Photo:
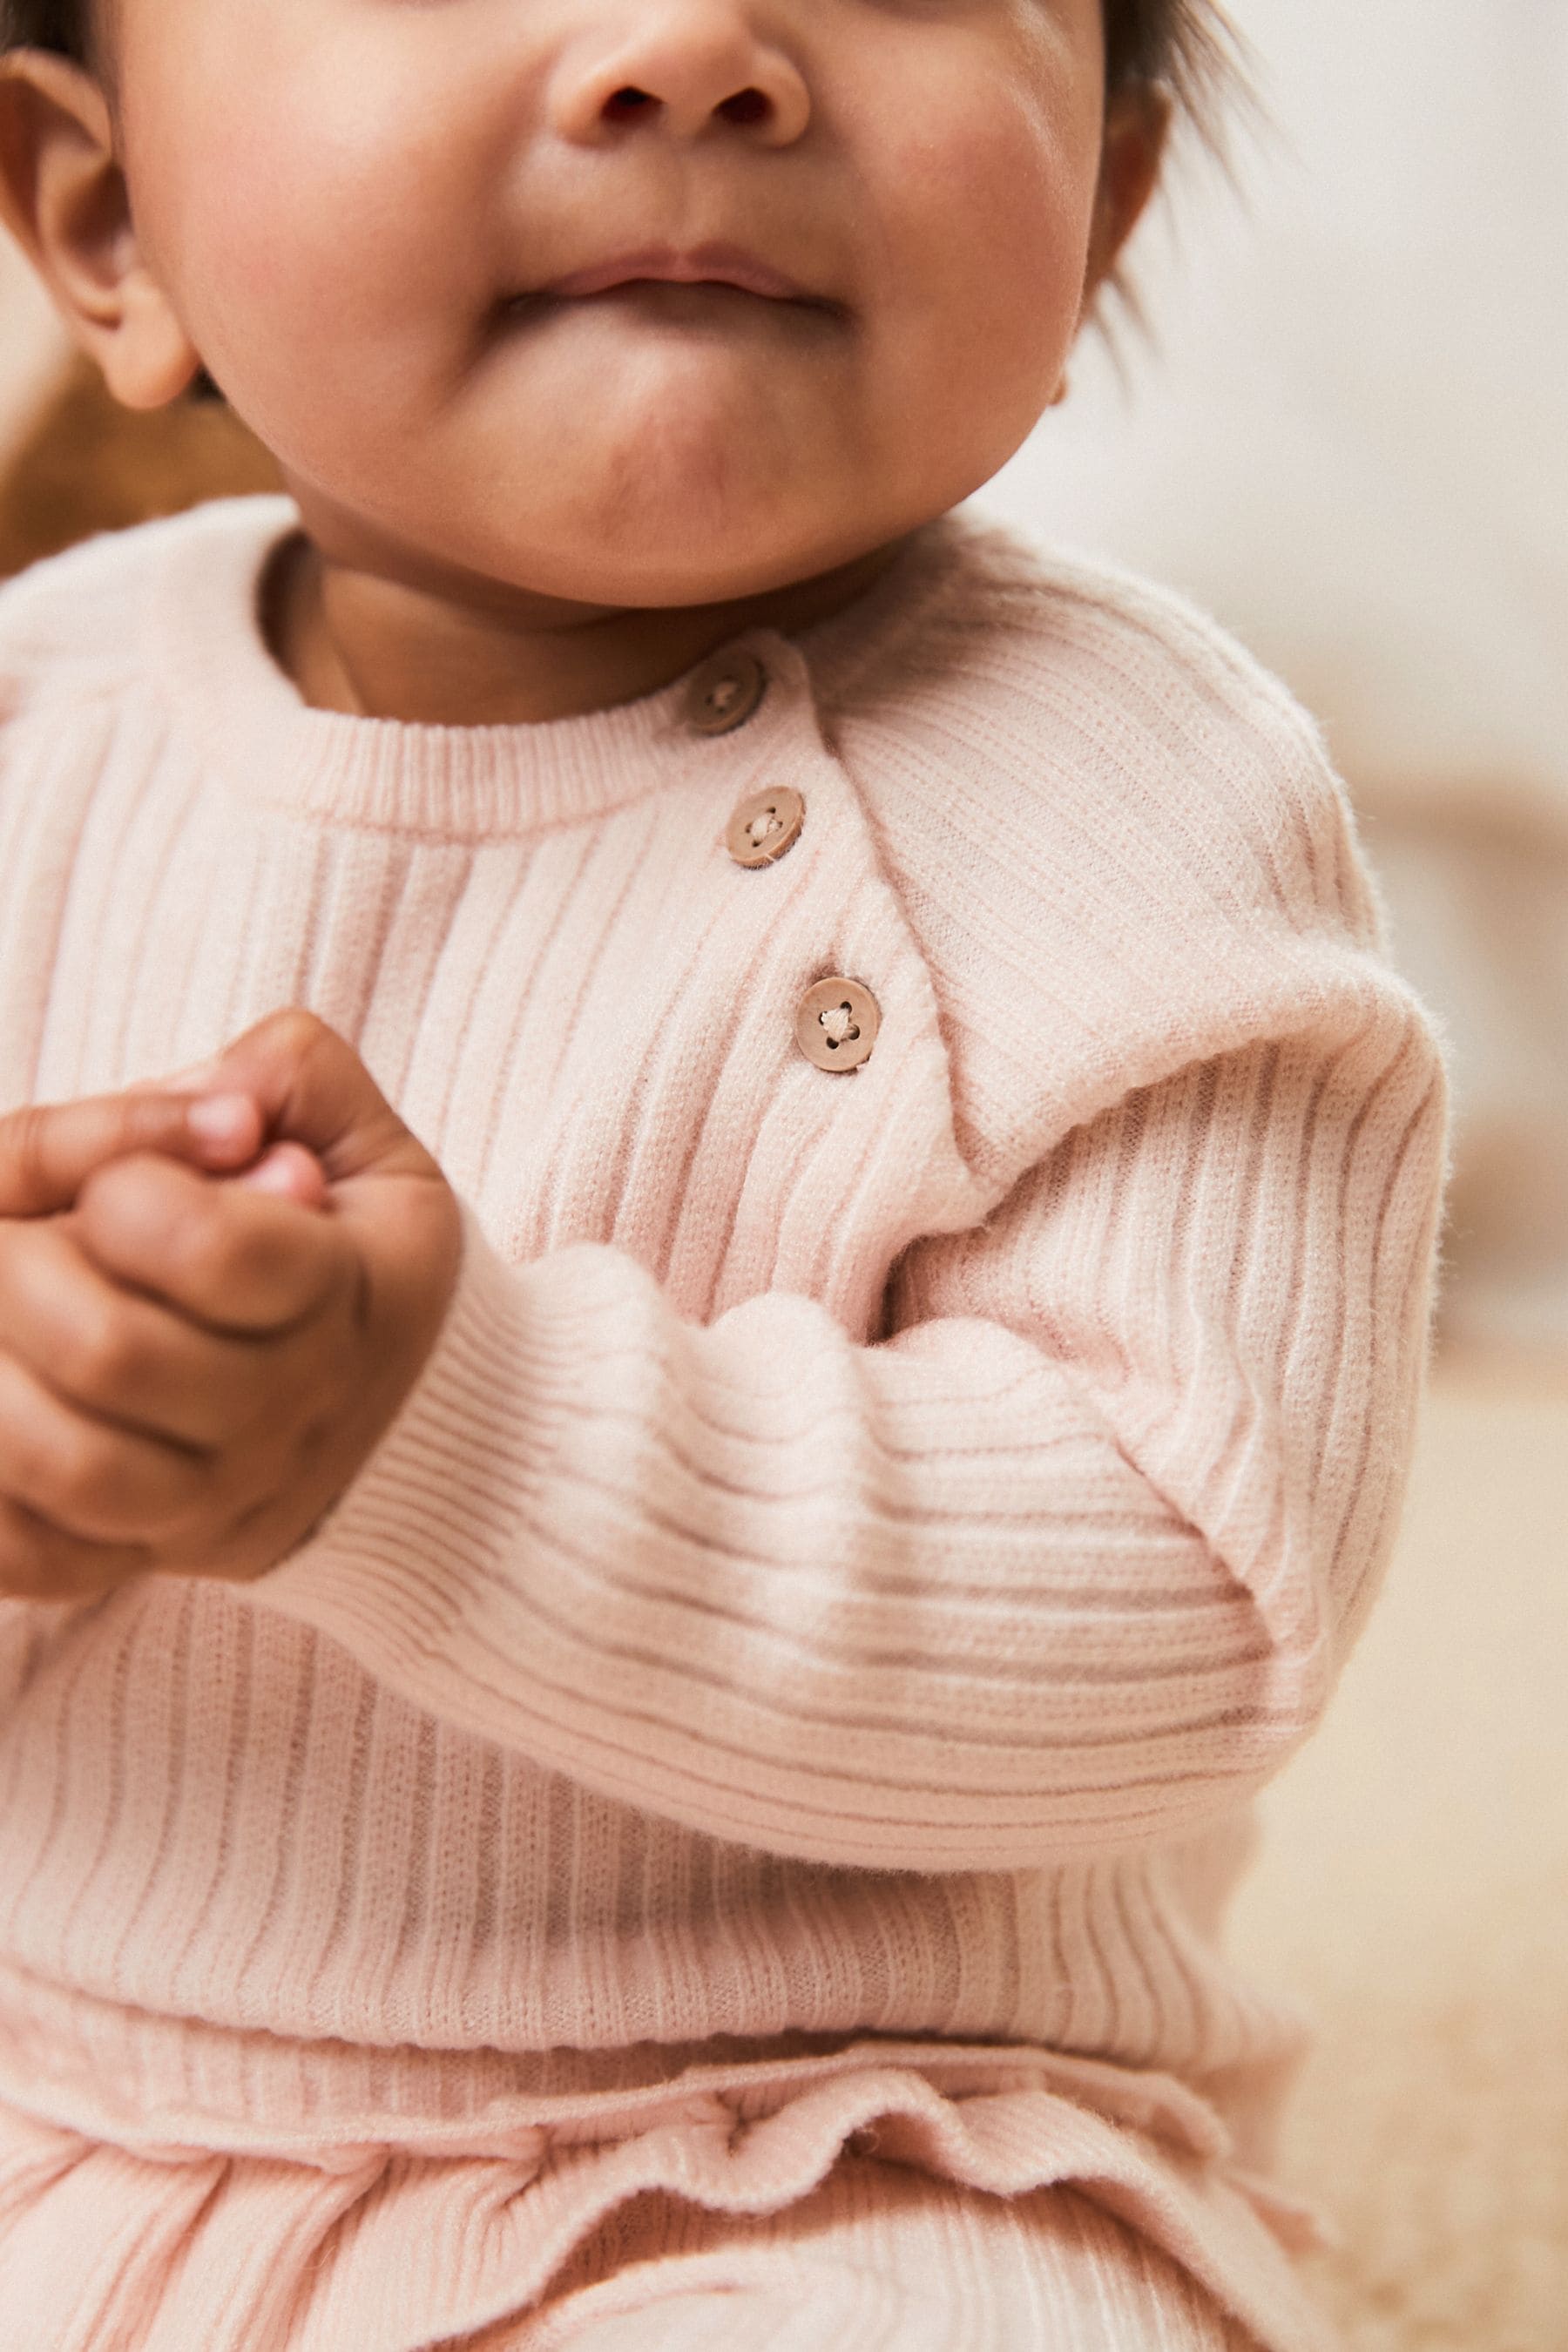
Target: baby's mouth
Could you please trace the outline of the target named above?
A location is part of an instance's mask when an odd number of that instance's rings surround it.
[[[665,319],[724,320],[844,320],[848,314],[845,304],[810,290],[770,259],[726,240],[712,240],[684,248],[669,244],[651,244],[609,255],[563,273],[531,291],[512,295],[505,308],[514,317],[546,316],[569,309],[612,304]]]
[[[518,331],[571,316],[624,317],[629,326],[639,321],[652,332],[659,329],[747,338],[755,335],[775,343],[838,336],[850,316],[846,305],[815,298],[766,296],[720,279],[680,280],[635,277],[587,294],[563,294],[546,289],[513,296],[502,306],[501,329]]]

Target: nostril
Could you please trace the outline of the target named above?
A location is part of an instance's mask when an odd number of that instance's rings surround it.
[[[748,123],[763,119],[770,111],[770,102],[764,93],[752,86],[725,100],[716,110],[731,121]]]
[[[605,103],[605,111],[609,113],[626,114],[637,112],[657,102],[647,92],[627,85],[615,91]]]

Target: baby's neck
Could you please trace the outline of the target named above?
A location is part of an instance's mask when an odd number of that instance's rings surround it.
[[[435,584],[412,583],[375,565],[335,561],[303,533],[294,533],[279,549],[264,583],[263,623],[270,650],[309,704],[318,709],[430,724],[471,725],[547,721],[612,707],[658,690],[745,627],[768,626],[787,634],[830,616],[864,593],[905,542],[891,541],[833,571],[737,602],[677,608],[605,608],[541,597],[485,604]]]

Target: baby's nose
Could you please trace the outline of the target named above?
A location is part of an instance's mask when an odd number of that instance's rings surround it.
[[[638,122],[679,139],[694,141],[715,128],[743,127],[766,145],[787,145],[803,135],[813,108],[801,65],[756,27],[754,0],[633,0],[629,8],[607,12],[601,36],[573,43],[559,63],[551,93],[551,115],[558,134],[579,142],[599,142]]]

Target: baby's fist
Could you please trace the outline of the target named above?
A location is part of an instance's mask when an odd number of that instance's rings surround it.
[[[152,1140],[89,1167],[68,1213],[26,1216],[5,1227],[0,1276],[0,1589],[43,1599],[79,1598],[150,1570],[252,1580],[293,1551],[350,1486],[417,1379],[442,1324],[456,1280],[461,1234],[459,1209],[438,1168],[390,1108],[350,1046],[313,1016],[290,1011],[260,1024],[220,1057],[214,1091],[251,1101],[273,1165],[292,1151],[300,1165],[276,1185],[216,1180]]]
[[[328,1188],[324,1214],[351,1269],[347,1360],[324,1366],[315,1403],[321,1462],[299,1508],[282,1495],[268,1520],[282,1538],[261,1546],[267,1556],[230,1573],[258,1574],[280,1559],[340,1497],[387,1428],[421,1371],[439,1332],[455,1287],[461,1248],[461,1213],[439,1166],[386,1100],[354,1049],[322,1020],[300,1007],[268,1015],[184,1083],[249,1097],[258,1107],[274,1162],[293,1149],[323,1171]],[[289,1203],[286,1219],[310,1255],[309,1235],[321,1224]],[[121,1260],[110,1269],[134,1282],[146,1278],[132,1261]],[[277,1188],[285,1200],[309,1197],[284,1180]],[[191,1312],[212,1312],[220,1280],[206,1308],[193,1296]]]

